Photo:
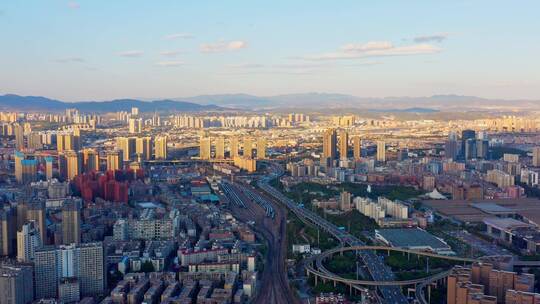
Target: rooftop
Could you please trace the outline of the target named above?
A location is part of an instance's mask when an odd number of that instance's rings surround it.
[[[530,224],[511,218],[500,218],[494,217],[492,218],[485,218],[484,221],[485,224],[496,228],[502,230],[507,230],[507,231],[520,228],[526,228],[535,227],[531,224]]]
[[[436,237],[424,230],[417,228],[394,228],[390,229],[382,229],[376,230],[376,234],[383,238],[390,246],[414,249],[430,249],[437,252],[442,251],[449,251],[451,250],[450,246]]]
[[[484,212],[490,214],[513,214],[517,213],[513,210],[494,203],[474,203],[473,202],[472,207],[479,209]]]

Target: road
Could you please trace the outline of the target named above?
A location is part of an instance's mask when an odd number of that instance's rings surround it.
[[[283,169],[280,165],[271,163],[271,168],[273,172],[266,177],[258,181],[258,186],[268,194],[285,206],[292,212],[299,217],[310,222],[329,233],[339,240],[344,246],[358,246],[365,245],[361,240],[341,229],[332,223],[321,217],[317,214],[301,207],[296,203],[288,198],[276,189],[269,185],[269,181],[284,174]],[[362,259],[374,281],[393,281],[395,277],[393,272],[375,252],[369,251],[361,252]],[[400,288],[396,286],[379,286],[378,289],[384,299],[385,303],[398,304],[404,304],[409,302],[402,292]]]
[[[457,238],[465,243],[470,245],[476,252],[480,251],[482,253],[489,256],[506,256],[510,255],[514,256],[514,254],[506,249],[502,247],[500,247],[496,244],[489,242],[479,237],[464,230],[459,230],[457,231],[449,231],[445,233],[456,238]]]
[[[230,184],[228,190],[233,192],[235,196],[240,199],[245,206],[245,208],[238,204],[231,204],[230,208],[234,216],[239,220],[245,222],[254,221],[253,230],[267,242],[267,252],[263,270],[260,279],[261,284],[256,297],[252,303],[258,304],[271,303],[283,304],[292,303],[300,303],[289,284],[285,262],[287,250],[286,237],[286,214],[281,207],[272,202],[266,202],[272,205],[274,212],[273,218],[269,216],[266,209],[249,199],[245,192],[250,191],[249,186],[238,183]]]

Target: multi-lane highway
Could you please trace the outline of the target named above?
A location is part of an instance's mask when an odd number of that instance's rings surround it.
[[[250,186],[239,183],[222,183],[222,188],[229,199],[233,203],[229,206],[236,218],[244,222],[255,222],[253,227],[258,236],[264,239],[267,243],[268,248],[264,263],[264,267],[260,278],[261,284],[256,297],[252,302],[256,304],[271,303],[283,304],[290,303],[300,303],[290,287],[287,275],[287,269],[285,264],[287,247],[286,246],[286,216],[284,210],[249,188]]]
[[[269,185],[269,181],[283,174],[283,169],[278,165],[272,163],[271,165],[273,172],[258,181],[258,186],[267,193],[286,207],[297,216],[305,221],[307,221],[331,234],[342,243],[343,246],[361,246],[365,245],[362,241],[311,211],[303,208],[276,189]],[[374,281],[392,281],[396,278],[391,270],[374,251],[364,251],[359,254]],[[379,290],[385,302],[393,304],[408,303],[408,301],[401,291],[399,287],[395,286],[379,286]]]

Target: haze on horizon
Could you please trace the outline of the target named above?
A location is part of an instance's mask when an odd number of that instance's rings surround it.
[[[509,2],[505,1],[380,1],[369,3],[362,1],[341,1],[338,6],[334,1],[272,1],[264,4],[251,1],[160,1],[159,5],[150,1],[53,1],[31,2],[3,1],[0,5],[0,94],[38,95],[70,101],[85,100],[101,100],[130,97],[145,98],[172,98],[206,94],[245,93],[259,96],[311,92],[325,92],[377,97],[394,96],[425,96],[441,94],[454,94],[506,99],[540,99],[540,42],[538,38],[540,1]]]

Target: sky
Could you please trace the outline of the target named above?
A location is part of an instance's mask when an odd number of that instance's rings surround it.
[[[410,96],[427,96],[439,94],[471,95],[490,98],[521,99],[540,99],[540,1],[464,0],[440,1],[427,0],[385,1],[340,0],[336,1],[298,0],[247,1],[223,0],[206,1],[90,0],[69,1],[36,0],[32,1],[0,1],[0,94],[38,95],[70,101],[124,98],[174,98],[206,94],[223,94],[244,93],[262,96],[311,92],[341,93],[365,97]]]

